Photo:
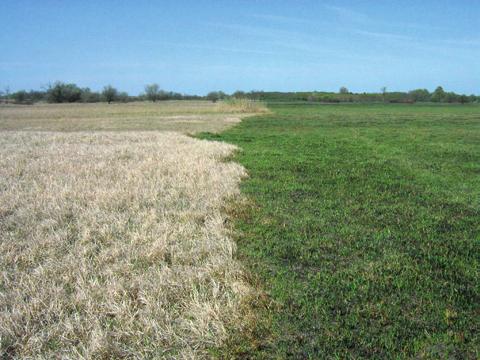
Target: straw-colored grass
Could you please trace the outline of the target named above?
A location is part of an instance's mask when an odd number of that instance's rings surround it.
[[[141,102],[108,104],[104,103],[90,104],[52,104],[20,105],[0,105],[0,130],[60,131],[123,130],[146,130],[179,131],[185,133],[195,133],[204,131],[213,132],[220,132],[240,121],[240,117],[266,111],[263,104],[246,100],[214,103],[205,101],[165,101],[153,103],[149,102]]]
[[[230,112],[234,111],[235,112],[251,114],[254,113],[266,113],[270,111],[265,106],[265,104],[259,101],[254,101],[247,99],[238,99],[232,98],[219,103],[219,111]]]
[[[220,346],[227,336],[226,328],[232,325],[241,326],[245,320],[240,306],[250,291],[243,279],[242,270],[234,257],[235,245],[226,226],[225,202],[238,195],[238,183],[246,173],[239,164],[221,161],[234,151],[236,147],[223,143],[197,140],[177,133],[145,132],[88,132],[64,133],[0,131],[0,352],[2,357],[27,358],[193,358],[209,357],[207,348]]]

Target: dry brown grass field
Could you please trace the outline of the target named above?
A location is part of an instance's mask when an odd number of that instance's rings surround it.
[[[179,131],[186,133],[192,133],[204,131],[213,132],[218,132],[240,121],[240,117],[248,116],[250,114],[267,111],[261,104],[252,102],[239,100],[231,103],[199,101],[167,101],[153,103],[149,102],[76,104],[0,105],[0,130],[74,131],[111,130],[143,130]]]
[[[196,132],[201,126],[194,122],[173,123],[162,116],[208,116],[215,119],[214,124],[202,120],[203,130],[214,131],[231,125],[231,113],[219,113],[216,105],[187,103],[178,104],[76,105],[44,105],[0,108],[0,129],[0,145],[0,352],[4,358],[209,358],[209,349],[222,345],[230,326],[243,326],[247,320],[244,303],[252,293],[235,258],[235,245],[230,234],[224,209],[227,202],[239,197],[238,185],[245,172],[239,164],[223,161],[236,149],[232,145],[195,139],[179,133],[154,131],[92,132],[11,131],[11,129],[59,130],[128,129],[140,127]],[[149,115],[154,123],[148,123]]]

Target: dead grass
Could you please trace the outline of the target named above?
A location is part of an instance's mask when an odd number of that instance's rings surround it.
[[[238,194],[238,183],[245,173],[241,165],[221,161],[236,149],[228,144],[198,140],[174,133],[144,132],[59,133],[0,131],[0,344],[3,357],[29,358],[208,358],[207,348],[221,345],[226,337],[226,328],[244,324],[241,304],[251,291],[243,279],[242,269],[234,259],[235,247],[225,223],[224,203]],[[33,107],[25,107],[31,119],[48,118],[35,112]],[[36,108],[49,114],[51,106],[45,105]],[[117,106],[108,107],[115,115]],[[5,129],[5,112],[1,121]]]
[[[89,131],[146,130],[179,131],[185,133],[196,133],[201,131],[220,132],[240,121],[240,117],[266,111],[266,109],[262,104],[249,101],[225,103],[221,102],[215,103],[204,101],[164,101],[155,103],[147,102],[119,103],[110,105],[105,103],[89,104],[39,104],[30,106],[26,105],[0,105],[0,130],[67,131]]]
[[[250,114],[259,113],[265,113],[269,111],[262,102],[249,100],[250,99],[229,99],[219,103],[219,111],[229,112],[233,111],[237,112]]]

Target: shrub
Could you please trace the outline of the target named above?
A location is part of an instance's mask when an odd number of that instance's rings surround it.
[[[121,102],[125,102],[124,103],[129,101],[129,96],[127,92],[119,92],[117,96],[117,100]]]
[[[21,91],[16,92],[12,94],[13,100],[14,98],[15,103],[21,104],[25,102],[27,99],[27,93],[25,90],[21,90]]]
[[[70,103],[80,101],[81,99],[82,90],[75,84],[68,84],[60,82],[56,82],[53,86],[49,85],[47,92],[47,101],[53,103],[63,103],[68,102]]]
[[[98,92],[94,92],[92,91],[87,87],[88,88],[83,88],[81,94],[81,101],[87,103],[101,102],[101,96]]]
[[[213,91],[209,93],[208,93],[206,98],[211,101],[215,103],[216,102],[219,100],[225,99],[227,96],[224,92],[220,91]]]

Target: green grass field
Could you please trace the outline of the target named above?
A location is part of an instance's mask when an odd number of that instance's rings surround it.
[[[472,358],[480,357],[480,273],[480,106],[270,104],[273,113],[248,119],[219,135],[206,134],[202,137],[234,143],[244,149],[234,158],[248,169],[250,177],[244,181],[242,190],[249,198],[248,206],[231,210],[237,215],[239,255],[264,289],[269,299],[259,310],[259,318],[254,333],[234,334],[224,356],[230,355],[260,358]]]

